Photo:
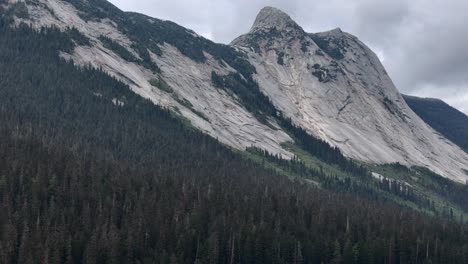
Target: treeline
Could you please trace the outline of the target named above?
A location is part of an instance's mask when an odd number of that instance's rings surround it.
[[[171,21],[166,21],[131,12],[123,12],[106,0],[90,0],[86,1],[78,0],[65,0],[76,7],[80,12],[77,14],[86,21],[94,21],[106,18],[110,19],[116,23],[119,30],[133,41],[133,48],[143,60],[141,64],[151,70],[158,71],[157,65],[151,59],[148,50],[158,55],[163,54],[160,45],[167,43],[175,47],[184,55],[197,62],[205,62],[207,58],[205,54],[206,51],[222,64],[226,63],[245,76],[249,76],[255,72],[255,68],[248,62],[245,55],[237,51],[229,45],[218,44],[199,36],[195,33]]]
[[[224,90],[235,97],[238,97],[244,107],[260,121],[265,124],[271,126],[270,121],[276,117],[277,111],[268,97],[261,92],[259,86],[253,79],[251,75],[244,77],[237,73],[233,73],[223,76],[218,75],[217,73],[213,71],[211,78],[213,85],[216,87]]]
[[[441,177],[433,172],[426,168],[416,168],[417,171],[425,176],[421,181],[421,184],[426,187],[441,194],[442,196],[455,203],[461,206],[462,209],[468,212],[468,184],[462,184],[454,182],[446,178]]]
[[[289,263],[466,263],[468,259],[468,226],[441,219],[431,218],[389,203],[377,202],[351,195],[320,190],[311,186],[291,181],[237,155],[208,136],[189,129],[169,112],[161,109],[131,92],[128,87],[98,70],[89,68],[78,69],[58,57],[60,49],[73,47],[73,42],[57,30],[45,29],[37,32],[23,25],[13,29],[6,23],[0,22],[0,172],[0,263]],[[115,105],[115,99],[125,104]]]
[[[383,165],[383,168],[388,168],[392,170],[392,172],[408,182],[416,181],[420,185],[432,192],[436,193],[451,202],[458,205],[466,212],[468,211],[468,185],[466,184],[458,183],[443,177],[433,172],[426,168],[418,167],[407,168],[407,167],[398,163]],[[413,178],[417,175],[417,179]]]
[[[357,164],[353,161],[346,158],[337,147],[332,147],[326,142],[320,139],[318,139],[310,135],[303,129],[294,125],[291,120],[281,117],[280,119],[280,123],[298,142],[304,149],[312,155],[328,163],[335,164],[339,166],[342,169],[355,176],[360,177],[371,177],[369,172],[366,167]]]
[[[311,180],[320,187],[327,190],[357,195],[358,197],[381,201],[394,201],[397,199],[406,202],[410,202],[419,209],[431,212],[442,217],[454,220],[461,220],[463,223],[463,218],[459,215],[455,215],[452,208],[447,205],[441,208],[436,206],[434,201],[427,197],[424,193],[409,185],[403,182],[389,178],[383,178],[379,179],[369,176],[364,176],[368,174],[354,174],[349,171],[342,169],[337,172],[324,171],[321,165],[316,170],[305,165],[305,163],[296,157],[290,160],[285,159],[278,155],[272,154],[267,151],[255,147],[251,147],[246,150],[253,154],[257,154],[265,160],[273,164],[286,173],[291,173],[295,176],[302,178]],[[443,192],[433,189],[430,190],[440,194]],[[409,171],[409,169],[401,165],[397,165],[405,169]],[[455,202],[459,206],[463,200]],[[386,165],[389,166],[398,166],[396,165]]]

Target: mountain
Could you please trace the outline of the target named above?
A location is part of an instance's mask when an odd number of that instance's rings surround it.
[[[278,9],[267,7],[260,12],[250,32],[234,40],[232,44],[247,53],[257,72],[255,78],[262,90],[282,113],[312,134],[339,148],[346,156],[369,163],[391,163],[398,162],[402,164],[423,166],[452,179],[463,182],[468,178],[463,171],[467,165],[467,154],[429,127],[408,107],[375,54],[355,37],[338,29],[327,32],[312,34],[306,33],[287,15]]]
[[[421,98],[413,96],[403,95],[406,102],[416,114],[434,129],[459,146],[467,152],[468,152],[468,117],[463,113],[452,107],[441,100],[430,98]]]
[[[276,108],[255,80],[255,69],[241,49],[212,43],[173,23],[121,11],[105,1],[12,1],[0,0],[0,177],[0,263],[328,263],[466,263],[468,236],[468,186],[442,177],[425,168],[398,164],[362,164],[344,157],[340,150],[310,135]],[[213,99],[224,98],[254,118],[259,125],[287,135],[292,141],[280,145],[284,157],[257,147],[249,147],[244,151],[222,143],[205,131],[200,131],[183,113],[188,111],[208,123],[215,122],[179,94],[181,90],[169,81],[171,74],[191,80],[198,70],[210,65],[210,61],[230,73],[213,71],[198,75],[213,88]],[[165,67],[162,59],[169,51],[161,46],[172,46],[174,61],[184,60],[197,66],[187,69]],[[153,88],[148,91],[142,80],[134,77],[146,73]],[[165,97],[172,104],[162,105]],[[88,55],[80,58],[77,51]],[[101,62],[95,65],[85,61]]]
[[[242,104],[227,92],[214,87],[211,80],[213,70],[222,76],[237,71],[246,77],[255,70],[243,56],[230,47],[216,44],[199,36],[193,32],[168,21],[164,21],[133,13],[124,13],[105,1],[37,1],[36,5],[28,5],[29,17],[21,20],[27,21],[37,28],[44,26],[55,26],[61,28],[74,27],[90,40],[91,45],[81,45],[70,53],[63,53],[62,57],[72,60],[79,65],[86,65],[90,64],[103,69],[111,75],[129,85],[134,92],[178,113],[189,120],[194,126],[224,143],[239,149],[243,149],[255,145],[276,153],[280,153],[286,156],[293,156],[280,147],[280,143],[292,140],[274,124],[268,125],[258,121]]]
[[[70,52],[62,52],[61,56],[79,65],[94,65],[128,85],[136,93],[183,116],[195,127],[230,146],[241,150],[254,146],[286,158],[295,156],[283,146],[294,140],[278,119],[279,114],[310,134],[340,149],[347,157],[368,163],[399,163],[411,166],[424,166],[443,176],[459,182],[467,181],[468,155],[427,125],[410,109],[394,86],[375,54],[355,37],[338,29],[329,32],[308,34],[286,14],[274,8],[266,8],[261,11],[249,33],[234,40],[231,46],[216,44],[178,25],[139,14],[122,12],[105,1],[51,0],[47,1],[31,1],[27,6],[27,16],[16,16],[16,23],[25,22],[36,28],[54,26],[63,29],[74,27],[89,40],[89,45],[80,45]]]

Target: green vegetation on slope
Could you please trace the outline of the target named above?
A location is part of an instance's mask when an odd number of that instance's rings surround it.
[[[201,63],[207,61],[204,52],[209,53],[221,62],[225,62],[242,74],[244,76],[249,76],[255,72],[255,68],[246,60],[245,56],[238,52],[228,45],[217,44],[211,41],[197,35],[193,32],[170,21],[165,21],[153,18],[140,14],[128,12],[123,12],[105,0],[90,0],[86,1],[76,0],[66,0],[78,9],[83,19],[88,20],[99,20],[105,18],[111,19],[118,24],[118,29],[133,41],[133,47],[145,62],[150,62],[148,51],[158,55],[163,54],[159,46],[166,43],[174,46],[184,55],[197,62]]]
[[[165,92],[169,93],[173,93],[174,91],[167,83],[163,78],[159,76],[158,78],[152,79],[149,81],[151,85]]]
[[[468,185],[457,183],[436,174],[426,168],[416,167],[408,168],[399,164],[386,164],[388,165],[371,166],[372,170],[388,178],[408,184],[417,194],[426,198],[432,210],[446,217],[454,217],[456,218],[461,215],[465,220],[468,220]]]
[[[100,36],[99,39],[102,43],[104,47],[112,51],[123,59],[130,62],[138,62],[139,60],[128,50],[124,47],[109,38],[104,36]]]
[[[275,170],[278,173],[299,181],[310,182],[324,189],[356,194],[361,197],[372,199],[395,202],[403,206],[432,215],[436,215],[458,221],[464,222],[468,220],[468,210],[467,206],[468,192],[468,186],[459,184],[451,181],[431,172],[427,169],[415,167],[410,169],[398,164],[378,165],[362,165],[369,171],[377,172],[379,176],[372,177],[366,174],[359,175],[332,163],[328,163],[312,155],[296,144],[289,143],[282,146],[296,155],[295,159],[289,161],[255,148],[248,149],[245,156],[251,160]]]

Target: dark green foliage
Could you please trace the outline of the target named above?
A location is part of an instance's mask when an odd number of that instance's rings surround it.
[[[415,113],[434,129],[459,146],[467,152],[468,152],[468,117],[463,113],[457,110],[440,100],[419,98],[410,96],[403,96],[406,102]]]
[[[184,98],[181,98],[176,95],[173,95],[173,97],[178,103],[187,108],[192,112],[201,118],[208,122],[209,122],[209,119],[201,112],[196,110],[193,105],[190,101]],[[179,111],[178,109],[177,111]]]
[[[206,59],[204,52],[208,52],[217,60],[225,62],[245,76],[248,76],[255,72],[255,68],[246,60],[245,56],[226,45],[218,44],[198,36],[193,32],[186,29],[170,21],[164,21],[135,13],[123,12],[105,0],[90,0],[86,2],[78,0],[65,0],[72,4],[80,10],[82,15],[91,20],[98,20],[104,18],[109,18],[116,22],[119,29],[135,43],[133,48],[137,51],[143,62],[147,68],[151,69],[155,72],[160,71],[155,64],[150,60],[148,50],[158,55],[163,54],[159,46],[167,43],[176,47],[181,53],[195,61],[203,63]]]
[[[333,259],[349,257],[349,247],[354,248],[353,257],[359,259],[371,258],[370,263],[381,263],[390,258],[400,259],[403,263],[411,263],[413,259],[438,263],[465,263],[466,227],[451,223],[438,223],[439,219],[428,220],[410,211],[400,209],[390,204],[371,202],[346,195],[337,195],[290,182],[285,178],[272,175],[252,174],[241,164],[229,163],[236,166],[238,174],[232,174],[220,168],[217,173],[197,174],[198,169],[188,174],[182,170],[172,169],[170,174],[163,169],[134,167],[125,162],[109,160],[93,151],[86,155],[61,149],[56,145],[43,146],[41,141],[25,135],[19,140],[1,128],[0,155],[10,154],[1,163],[0,195],[2,214],[0,219],[4,232],[0,241],[12,251],[2,251],[1,255],[3,263],[26,263],[28,259],[43,259],[49,251],[49,263],[64,263],[67,258],[77,263],[90,262],[144,263],[170,263],[170,259],[183,263],[210,263],[230,263],[231,259],[238,263],[294,263],[294,259],[302,259],[302,263],[331,263]],[[35,161],[36,166],[22,167],[25,172],[21,178],[11,163],[16,156]],[[416,255],[419,250],[429,244],[429,254]],[[15,146],[13,157],[10,146]],[[6,201],[23,201],[19,204]]]
[[[173,93],[174,91],[164,80],[162,77],[158,77],[157,79],[152,79],[149,81],[151,85],[159,89],[168,93]]]
[[[191,107],[191,111],[204,120],[208,122],[210,122],[208,118],[203,113],[192,108]]]
[[[139,45],[132,45],[132,48],[137,52],[141,59],[139,59],[132,53],[126,48],[109,38],[104,36],[100,36],[100,40],[106,48],[112,51],[118,55],[122,58],[130,62],[134,62],[140,64],[146,68],[151,70],[155,73],[159,73],[160,71],[159,67],[153,61],[146,47]]]
[[[194,108],[193,107],[193,104],[191,102],[184,98],[182,99],[178,97],[176,97],[176,101],[182,105],[190,109]]]
[[[450,180],[442,177],[425,168],[416,167],[412,169],[418,171],[420,175],[425,175],[419,181],[420,184],[441,195],[445,198],[454,203],[458,205],[464,210],[468,212],[468,185],[464,184],[457,183]]]
[[[364,167],[356,164],[351,160],[349,160],[345,157],[343,155],[339,149],[335,147],[331,147],[328,143],[320,139],[315,138],[309,135],[304,129],[297,127],[293,125],[291,120],[279,116],[280,125],[293,136],[296,141],[308,152],[312,155],[328,163],[335,164],[339,166],[342,169],[356,176],[361,177],[370,177],[370,172]]]
[[[372,169],[388,178],[384,180],[389,183],[389,187],[395,190],[408,189],[410,197],[405,193],[397,195],[407,200],[413,201],[420,208],[433,212],[444,217],[454,218],[449,213],[453,208],[459,213],[464,213],[468,212],[468,186],[460,183],[454,182],[435,173],[426,168],[420,167],[415,167],[409,168],[398,163],[390,164],[376,166]],[[385,185],[383,181],[381,185]]]
[[[125,60],[131,62],[138,62],[139,60],[126,48],[109,38],[104,36],[100,36],[99,39],[105,48],[106,48],[112,51],[116,54],[118,55]]]
[[[312,75],[313,75],[318,78],[319,81],[325,83],[330,81],[329,69],[321,67],[319,64],[314,64],[312,68]]]
[[[339,75],[344,75],[344,71],[342,69],[338,64],[336,61],[333,61],[328,65],[323,66],[319,64],[315,64],[312,66],[308,65],[308,69],[311,70],[313,76],[317,77],[319,81],[325,83],[329,82],[333,80],[336,80]]]
[[[216,60],[224,61],[243,75],[248,76],[256,71],[245,58],[243,55],[235,51],[232,47],[225,45],[217,44],[198,36],[184,28],[170,21],[163,21],[155,19],[140,14],[132,13],[128,14],[128,20],[119,25],[126,34],[134,38],[136,43],[150,43],[159,44],[168,43],[178,48],[181,53],[195,61],[200,62],[205,62],[206,58],[203,52],[207,52],[214,56]],[[152,19],[152,22],[147,21]]]
[[[323,37],[318,34],[309,34],[309,35],[320,48],[322,50],[334,59],[339,60],[343,59],[346,51],[346,43],[341,39],[334,39]]]
[[[307,52],[309,48],[309,46],[312,44],[308,41],[304,41],[304,39],[301,43],[301,49],[303,52]]]
[[[296,157],[291,160],[286,160],[277,155],[273,155],[263,150],[251,146],[247,151],[251,153],[255,153],[264,157],[266,161],[273,163],[283,170],[299,177],[311,180],[317,183],[320,187],[337,192],[350,193],[373,200],[387,201],[383,192],[389,193],[406,201],[410,201],[422,207],[426,205],[427,201],[416,195],[413,190],[395,181],[389,180],[378,181],[369,176],[365,177],[367,171],[357,169],[350,172],[346,171],[347,177],[339,177],[332,173],[325,173],[322,167],[319,169],[312,169],[308,167]],[[351,177],[353,174],[357,177]]]
[[[334,261],[352,259],[361,263],[467,263],[468,227],[441,219],[433,219],[391,204],[362,199],[355,196],[319,190],[305,184],[297,183],[245,160],[210,137],[187,128],[170,113],[131,92],[128,87],[98,70],[87,68],[78,69],[59,58],[59,50],[74,46],[67,35],[53,29],[43,29],[40,34],[24,26],[13,29],[0,20],[0,147],[0,263],[297,263],[330,263]],[[126,103],[123,107],[116,107],[111,101],[115,98]]]
[[[211,76],[211,80],[214,87],[222,89],[226,87],[223,86],[225,86],[224,81],[224,77],[219,75],[214,71],[212,71]]]
[[[80,0],[64,0],[75,6],[79,10],[79,14],[82,19],[86,21],[98,21],[107,17],[111,13],[115,15],[121,15],[122,11],[121,11],[106,0],[90,0],[86,1]]]
[[[315,55],[321,56],[325,56],[324,52],[322,50],[318,49],[315,51]]]
[[[271,29],[267,31],[264,30],[260,31],[254,33],[256,34],[250,34],[246,40],[247,42],[246,44],[254,50],[257,54],[261,54],[260,42],[267,41],[267,47],[271,46],[272,41],[275,39],[283,37],[283,34],[275,28],[271,28]]]
[[[268,125],[268,117],[275,117],[277,112],[275,108],[268,97],[263,94],[260,90],[257,83],[250,77],[247,79],[241,77],[238,73],[234,73],[224,76],[220,76],[213,71],[212,74],[212,82],[215,87],[227,90],[229,92],[231,92],[238,97],[244,107],[250,112],[260,121]]]
[[[82,46],[89,46],[91,45],[90,40],[89,38],[85,36],[79,31],[75,28],[74,27],[66,30],[65,32],[77,45]]]
[[[146,68],[151,70],[154,73],[159,73],[161,72],[159,67],[157,65],[153,60],[148,50],[145,46],[139,45],[134,45],[136,44],[132,45],[132,46],[142,59],[143,60],[139,63],[141,64]],[[153,52],[153,53],[158,54],[158,53]]]
[[[285,56],[284,52],[279,52],[278,54],[277,63],[280,65],[284,65],[284,54]]]

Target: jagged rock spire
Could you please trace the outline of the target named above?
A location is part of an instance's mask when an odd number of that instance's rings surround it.
[[[251,32],[262,30],[267,30],[275,28],[279,31],[282,31],[290,29],[302,29],[289,15],[282,11],[276,8],[272,7],[264,7],[258,14],[254,23],[251,29]]]

